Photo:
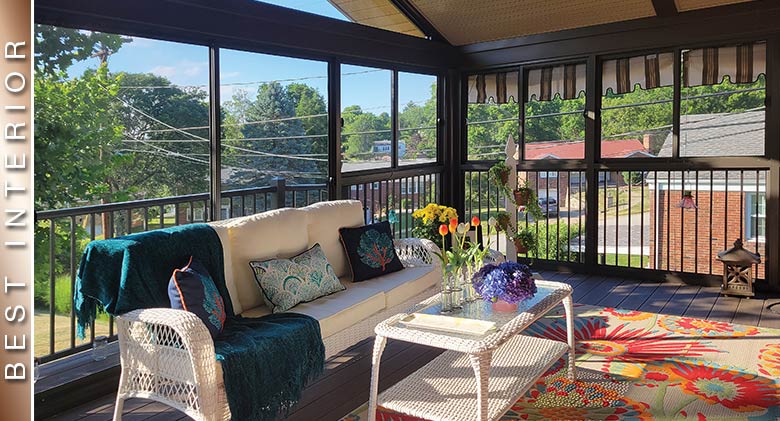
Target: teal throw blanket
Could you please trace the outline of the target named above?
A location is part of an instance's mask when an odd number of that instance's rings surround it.
[[[184,267],[191,256],[200,261],[209,272],[225,302],[225,309],[228,319],[234,314],[224,277],[224,266],[222,245],[215,230],[207,224],[192,224],[144,232],[107,240],[99,240],[89,243],[82,256],[76,280],[74,300],[78,325],[78,336],[84,338],[85,329],[95,320],[97,306],[101,305],[106,312],[114,316],[138,309],[159,307],[170,308],[170,303],[167,290],[168,283],[174,269]]]
[[[137,309],[170,306],[167,290],[168,282],[174,269],[183,267],[192,255],[203,264],[209,272],[225,302],[227,318],[223,332],[215,341],[216,358],[221,362],[226,393],[233,421],[271,421],[280,413],[284,413],[297,402],[307,382],[320,374],[324,366],[324,350],[318,320],[305,315],[290,313],[273,314],[259,318],[244,318],[235,315],[225,283],[222,245],[214,229],[206,224],[193,224],[146,232],[108,240],[93,241],[87,247],[82,257],[78,272],[74,299],[80,337],[84,337],[85,330],[95,319],[98,306],[102,306],[107,313],[115,316]]]
[[[292,313],[278,313],[256,318],[234,318],[227,321],[223,333],[215,341],[215,351],[223,369],[226,393],[233,421],[273,421],[278,414],[286,415],[289,409],[298,401],[307,382],[317,377],[323,371],[325,352],[318,321],[307,315]]]

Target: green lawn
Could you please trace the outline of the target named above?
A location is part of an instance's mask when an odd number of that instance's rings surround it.
[[[599,263],[605,255],[604,264],[613,266],[615,265],[623,267],[630,267],[641,268],[649,262],[649,256],[631,255],[630,258],[630,265],[629,262],[629,255],[623,254],[619,254],[617,255],[613,253],[612,254],[608,253],[607,255],[599,254],[598,259]],[[616,256],[617,258],[617,265],[616,262]]]
[[[50,354],[49,344],[49,334],[50,320],[48,312],[44,312],[36,311],[34,318],[34,356],[40,356]],[[54,347],[55,351],[69,349],[71,344],[70,317],[63,315],[55,315],[54,322]],[[107,317],[99,317],[96,321],[96,336],[101,335],[108,335],[109,331]],[[80,340],[76,338],[75,344],[76,346],[89,342],[89,332],[87,332],[85,340]]]

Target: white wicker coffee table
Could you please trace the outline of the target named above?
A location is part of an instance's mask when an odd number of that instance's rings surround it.
[[[461,311],[452,313],[451,316],[494,322],[497,329],[480,336],[409,327],[401,321],[412,313],[438,314],[440,307],[438,294],[424,301],[406,313],[394,316],[377,325],[374,349],[368,416],[368,421],[375,421],[377,405],[392,410],[433,421],[485,421],[498,419],[525,393],[536,380],[568,351],[568,377],[574,379],[575,372],[575,348],[571,286],[563,283],[536,280],[538,291],[535,297],[522,303],[517,312],[508,313],[494,312],[490,304],[483,301],[467,303]],[[388,338],[448,350],[416,372],[377,396],[380,360]],[[564,303],[568,343],[520,335],[525,328],[548,312],[559,303]]]

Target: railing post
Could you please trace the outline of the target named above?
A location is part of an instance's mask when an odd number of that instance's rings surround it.
[[[275,191],[273,207],[276,209],[282,208],[286,206],[286,179],[281,177],[275,177],[273,179],[275,186]]]

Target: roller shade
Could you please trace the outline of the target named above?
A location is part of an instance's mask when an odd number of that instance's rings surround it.
[[[530,70],[528,73],[528,85],[527,100],[547,101],[554,99],[556,95],[563,99],[572,99],[579,96],[580,92],[584,92],[586,88],[586,64],[567,64],[563,65]]]
[[[491,102],[499,104],[507,103],[510,99],[516,103],[518,90],[518,73],[516,72],[502,72],[489,74],[473,75],[469,76],[468,102],[482,104]]]
[[[758,42],[733,46],[696,49],[683,52],[683,83],[684,87],[720,84],[727,75],[732,83],[747,84],[755,82],[761,74],[766,74],[766,42]]]
[[[672,86],[674,82],[674,53],[661,53],[603,61],[602,68],[602,92],[605,96],[609,90],[616,94],[621,94],[633,91],[638,83],[642,89],[651,89],[663,86]]]

